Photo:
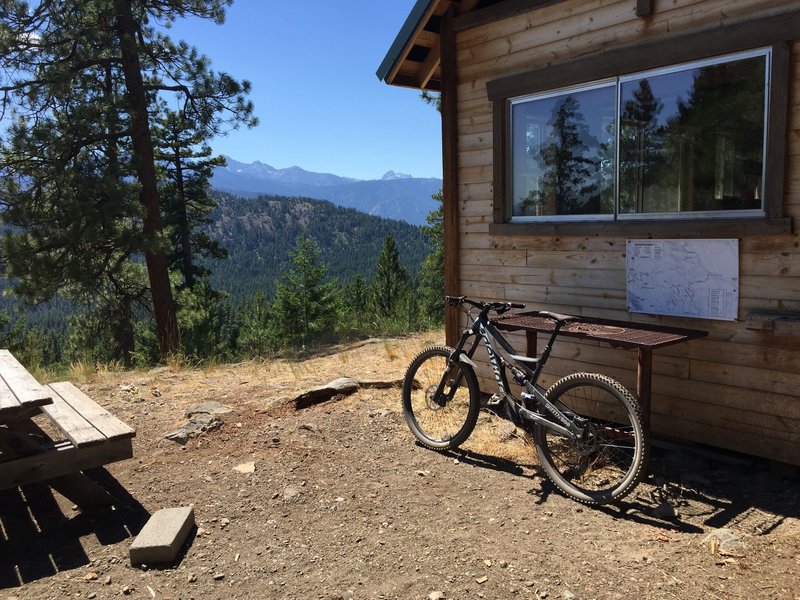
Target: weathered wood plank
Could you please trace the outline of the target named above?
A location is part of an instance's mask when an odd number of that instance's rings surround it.
[[[523,250],[483,250],[479,251],[463,250],[460,254],[460,264],[474,266],[525,266],[527,257],[527,251]]]
[[[661,37],[672,36],[739,23],[744,17],[752,18],[756,15],[767,17],[789,11],[797,7],[786,1],[766,2],[756,9],[749,0],[725,0],[725,2],[704,2],[693,5],[658,12],[645,23],[630,12],[631,3],[618,3],[595,10],[588,17],[583,15],[560,20],[557,27],[535,27],[518,34],[508,35],[497,34],[498,38],[470,51],[470,59],[461,72],[462,79],[480,79],[505,73],[528,70],[546,64],[560,62],[596,51],[600,48],[615,48]],[[592,23],[585,23],[590,18]]]
[[[0,353],[0,378],[3,383],[0,387],[0,409],[13,409],[18,405],[23,408],[43,405],[50,402],[49,392],[40,384],[33,377],[17,360],[8,350],[2,349]],[[9,392],[16,398],[16,402],[12,402]]]
[[[581,269],[563,269],[508,266],[502,269],[488,270],[481,266],[463,265],[461,271],[464,280],[480,280],[488,282],[505,283],[520,285],[561,285],[575,287],[595,287],[606,286],[611,289],[625,289],[626,283],[624,270],[603,269],[599,268]]]
[[[12,488],[34,482],[42,481],[133,457],[131,438],[112,441],[106,444],[76,448],[69,442],[58,443],[51,449],[37,454],[5,462],[0,470],[0,490]]]
[[[652,422],[653,430],[663,435],[668,435],[679,439],[688,440],[741,452],[747,452],[754,455],[785,462],[796,464],[797,460],[798,443],[773,439],[765,432],[754,433],[722,427],[718,424],[690,420],[691,411],[684,411],[678,416],[664,415],[657,412],[652,413]]]
[[[58,393],[54,391],[52,404],[42,407],[42,412],[48,416],[53,423],[66,437],[76,447],[100,443],[106,441],[105,437],[85,418],[68,404]]]
[[[110,440],[122,438],[129,438],[135,436],[135,431],[128,425],[110,413],[69,382],[59,382],[48,385],[68,406],[90,423],[105,439]]]

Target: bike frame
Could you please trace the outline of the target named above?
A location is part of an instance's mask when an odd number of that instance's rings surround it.
[[[473,368],[477,368],[472,359],[481,341],[486,348],[497,384],[500,401],[505,403],[512,421],[518,426],[522,427],[526,425],[525,421],[536,423],[571,439],[581,438],[584,430],[572,420],[565,417],[564,413],[546,398],[543,388],[536,383],[549,356],[555,341],[564,322],[545,312],[539,314],[555,321],[554,330],[541,354],[538,358],[520,356],[494,325],[489,321],[488,314],[490,307],[485,307],[475,319],[467,310],[473,325],[464,330],[449,359],[451,364],[463,362]],[[506,369],[511,371],[516,383],[524,387],[526,391],[521,394],[523,401],[532,401],[540,410],[531,410],[516,399],[511,392],[506,375]],[[446,372],[433,398],[441,398],[447,377]],[[509,361],[498,352],[495,347],[495,342],[507,354]],[[464,350],[471,338],[473,340],[469,348]],[[458,379],[453,386],[454,391],[458,385]],[[533,369],[525,363],[535,364]]]

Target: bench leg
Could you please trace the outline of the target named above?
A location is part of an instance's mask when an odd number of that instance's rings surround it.
[[[642,413],[642,417],[646,430],[650,430],[651,406],[652,353],[651,349],[643,348],[638,348],[637,393],[640,406]]]
[[[81,509],[95,509],[113,505],[116,501],[106,490],[82,473],[75,473],[46,480],[44,483],[75,504]]]

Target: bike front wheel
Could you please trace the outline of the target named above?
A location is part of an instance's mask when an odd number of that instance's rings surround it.
[[[545,395],[583,433],[573,440],[538,423],[534,429],[534,441],[541,464],[548,476],[559,489],[574,499],[587,504],[604,504],[624,497],[640,480],[647,462],[649,447],[648,436],[644,428],[638,403],[629,391],[612,378],[597,373],[576,373],[563,378],[548,389]]]
[[[456,448],[466,440],[474,429],[479,413],[480,388],[474,372],[470,366],[462,363],[450,363],[449,358],[453,350],[446,347],[433,347],[423,351],[413,359],[407,370],[403,383],[402,400],[405,419],[414,436],[425,446],[439,450]]]

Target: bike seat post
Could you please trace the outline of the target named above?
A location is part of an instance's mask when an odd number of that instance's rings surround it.
[[[539,357],[539,366],[542,367],[547,360],[555,343],[555,341],[559,334],[560,330],[564,324],[564,322],[559,320],[555,320],[555,325],[553,330]]]

